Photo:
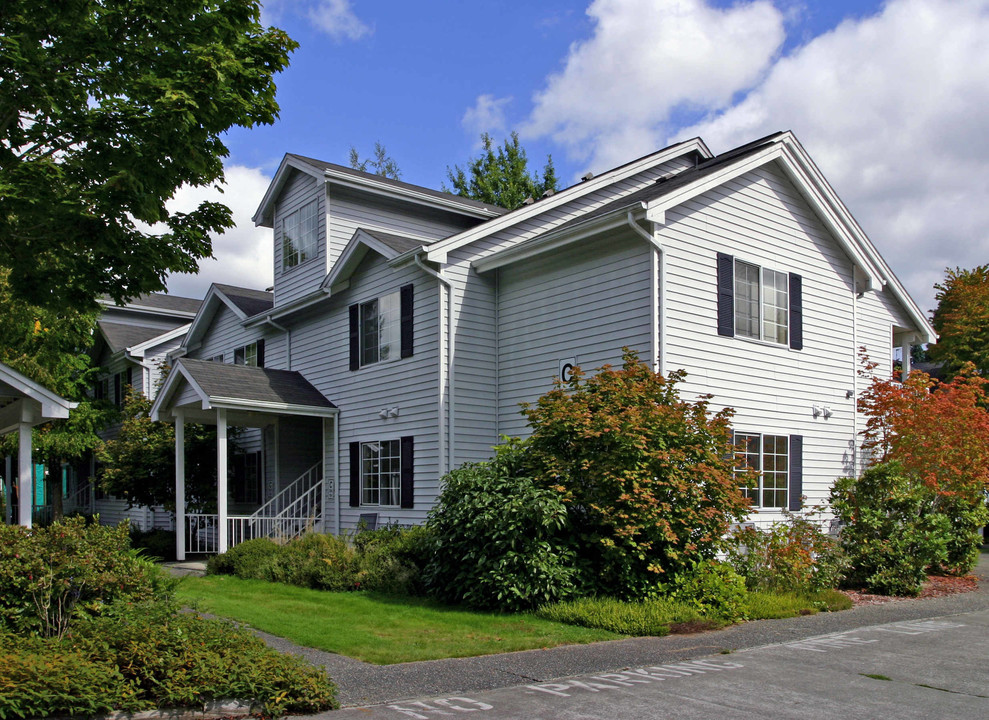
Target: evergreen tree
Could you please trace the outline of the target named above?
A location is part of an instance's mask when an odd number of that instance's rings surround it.
[[[555,192],[558,188],[558,182],[551,156],[547,156],[547,161],[540,178],[529,174],[527,155],[519,140],[518,133],[514,131],[496,150],[492,137],[487,133],[482,134],[482,154],[470,160],[465,169],[458,166],[447,168],[448,179],[452,185],[452,190],[444,185],[443,190],[479,201],[513,210],[521,206],[527,198],[538,200],[547,191]]]
[[[396,161],[388,155],[386,149],[380,141],[375,141],[374,156],[362,160],[355,146],[351,146],[349,153],[349,163],[351,168],[358,171],[372,173],[384,177],[397,180],[402,176]]]

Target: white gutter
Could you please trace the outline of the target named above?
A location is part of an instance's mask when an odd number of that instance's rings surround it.
[[[439,457],[444,458],[444,424],[446,428],[445,447],[447,456],[445,473],[440,466],[440,478],[453,469],[454,459],[454,420],[455,416],[454,353],[454,333],[453,290],[451,282],[439,272],[425,265],[422,260],[422,253],[414,255],[415,264],[430,275],[436,278],[441,286],[445,286],[448,298],[447,309],[447,343],[444,343],[442,321],[439,327],[438,355],[439,359],[439,400],[438,404],[439,432]],[[447,396],[448,412],[444,404],[444,385],[449,381],[449,390]],[[440,310],[439,314],[442,319],[442,290],[439,298]],[[448,356],[448,363],[444,364],[444,349]]]
[[[292,367],[291,335],[291,331],[273,320],[272,319],[270,314],[265,316],[263,322],[284,333],[286,337],[286,369],[291,371]]]
[[[652,249],[652,296],[653,300],[651,317],[652,323],[651,333],[652,341],[652,366],[654,371],[665,377],[666,339],[665,308],[666,304],[665,293],[665,249],[654,233],[650,233],[644,230],[634,218],[632,211],[628,211],[626,217],[628,226],[647,241]],[[654,223],[649,223],[654,227]]]
[[[334,429],[334,481],[335,485],[334,490],[336,522],[335,528],[335,532],[338,536],[341,535],[341,504],[340,497],[342,485],[340,481],[340,455],[341,451],[339,425],[339,413],[333,417]]]

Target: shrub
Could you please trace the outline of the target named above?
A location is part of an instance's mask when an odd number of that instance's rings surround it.
[[[748,592],[746,615],[749,620],[784,618],[813,614],[819,611],[832,612],[846,610],[852,607],[852,601],[844,594],[833,589],[827,589],[807,593],[779,591],[770,592],[757,590]]]
[[[270,566],[272,560],[280,551],[280,547],[269,538],[256,538],[239,543],[224,553],[209,558],[207,562],[207,574],[232,574],[245,579],[253,579],[270,580],[271,571]]]
[[[127,522],[116,526],[89,524],[82,518],[67,518],[48,527],[29,530],[16,526],[0,526],[0,629],[22,634],[33,633],[48,637],[64,636],[73,617],[100,614],[112,603],[123,601],[133,602],[170,596],[174,583],[153,563],[129,547],[129,528]]]
[[[425,591],[421,573],[432,555],[433,539],[431,531],[422,525],[409,528],[400,528],[396,526],[387,526],[371,531],[360,531],[351,538],[357,555],[358,571],[356,581],[357,588],[392,594],[422,595]]]
[[[113,710],[138,711],[161,707],[196,707],[208,700],[234,698],[250,701],[268,716],[288,712],[307,713],[335,707],[334,689],[323,672],[294,657],[277,654],[254,635],[223,622],[179,612],[167,603],[150,602],[115,606],[104,616],[83,618],[64,639],[28,639],[0,634],[0,648],[6,660],[0,667],[0,717],[43,717],[57,715],[106,713]]]
[[[135,527],[131,527],[130,534],[130,541],[133,548],[140,550],[148,557],[163,561],[170,561],[175,560],[175,551],[176,539],[175,532],[158,528],[143,531]]]
[[[435,538],[436,549],[425,570],[424,579],[430,594],[442,600],[484,609],[520,610],[567,598],[574,593],[575,555],[570,546],[567,510],[558,492],[539,486],[532,478],[519,474],[524,443],[514,442],[498,448],[495,458],[488,462],[467,464],[446,476],[438,503],[430,512],[428,525]]]
[[[269,560],[264,566],[268,574],[260,579],[331,591],[343,591],[357,589],[357,573],[356,552],[346,539],[330,534],[308,533],[285,544]]]
[[[707,621],[697,609],[686,603],[666,598],[658,598],[637,602],[624,601],[612,598],[590,597],[544,605],[535,612],[537,616],[550,620],[567,624],[606,630],[626,635],[641,636],[663,636],[678,628],[698,629],[717,625],[721,623]]]
[[[840,535],[841,544],[848,556],[850,565],[847,577],[848,583],[863,585],[874,592],[896,595],[915,595],[919,593],[927,567],[944,563],[947,558],[947,541],[950,531],[950,519],[934,510],[934,493],[926,484],[905,474],[901,465],[895,461],[872,466],[859,478],[840,478],[831,491],[831,503],[835,513],[846,524]]]
[[[532,429],[526,471],[566,503],[581,562],[583,590],[591,593],[619,595],[631,599],[651,596],[723,549],[728,526],[748,515],[748,502],[739,490],[734,471],[730,408],[710,415],[706,398],[693,403],[680,400],[677,384],[686,376],[682,371],[670,373],[668,380],[638,361],[636,354],[625,348],[623,369],[614,370],[607,366],[585,381],[580,372],[541,397],[535,406],[523,410]]]
[[[848,560],[836,539],[825,534],[813,520],[806,516],[785,513],[785,520],[764,529],[749,527],[737,529],[732,533],[733,543],[728,553],[728,561],[745,580],[748,588],[778,591],[805,592],[837,587],[844,575]]]
[[[691,606],[707,616],[719,618],[730,623],[735,622],[745,617],[746,605],[746,596],[745,581],[729,564],[706,560],[698,563],[691,571],[682,573],[677,578],[677,582],[671,587],[670,598]]]

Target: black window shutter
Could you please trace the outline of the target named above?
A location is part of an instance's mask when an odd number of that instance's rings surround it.
[[[400,288],[400,309],[401,321],[400,334],[401,344],[400,357],[405,358],[413,355],[413,295],[414,287],[411,283]]]
[[[802,477],[803,435],[790,435],[789,442],[789,463],[790,467],[789,478],[789,511],[799,511],[802,506]]]
[[[800,275],[793,273],[789,273],[789,309],[790,325],[789,329],[790,345],[790,349],[801,350],[803,347],[802,306],[802,279]]]
[[[134,388],[134,383],[133,378],[134,368],[133,366],[129,366],[127,370],[127,384]]]
[[[357,508],[360,504],[360,477],[361,451],[359,442],[350,442],[350,472],[349,505]]]
[[[118,408],[121,407],[123,398],[122,389],[122,373],[114,373],[114,403]]]
[[[256,352],[256,356],[257,366],[262,368],[265,367],[265,339],[258,339],[256,343],[257,348]]]
[[[718,334],[723,336],[734,337],[734,264],[732,255],[718,252],[717,257],[718,304],[717,315]]]
[[[360,347],[359,324],[359,304],[354,304],[349,307],[349,336],[350,358],[350,370],[356,370],[360,368]]]
[[[400,506],[403,508],[414,508],[414,438],[410,436],[401,437],[401,474],[400,483],[401,495]]]

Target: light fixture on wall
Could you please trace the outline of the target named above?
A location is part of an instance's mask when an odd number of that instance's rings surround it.
[[[378,414],[381,419],[394,418],[399,416],[399,410],[398,406],[393,406],[395,407],[381,409]]]

